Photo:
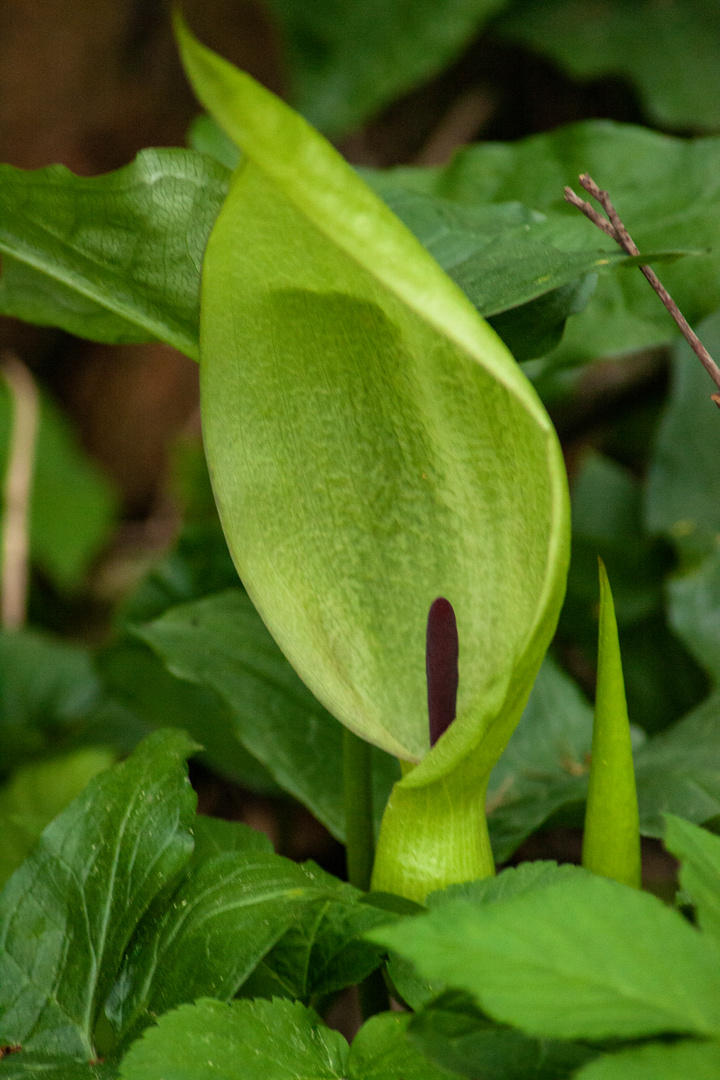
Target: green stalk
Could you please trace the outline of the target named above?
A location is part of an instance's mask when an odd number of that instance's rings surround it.
[[[453,772],[431,784],[412,787],[412,770],[394,786],[383,817],[372,883],[373,890],[393,893],[422,903],[429,892],[446,888],[449,884],[474,880],[493,875],[495,870],[485,814],[485,799],[490,770],[479,768],[471,753]]]
[[[641,858],[638,808],[629,722],[625,694],[618,634],[611,589],[604,564],[599,559],[600,592],[598,671],[590,773],[582,856],[583,866],[597,874],[637,888],[641,885]]]
[[[346,848],[348,880],[354,886],[364,891],[369,890],[373,866],[374,844],[372,794],[372,746],[345,727],[343,737],[343,778],[346,833]]]

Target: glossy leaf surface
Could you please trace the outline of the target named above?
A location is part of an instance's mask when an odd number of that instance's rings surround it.
[[[125,1042],[174,1006],[206,996],[229,1001],[258,963],[308,905],[326,894],[342,893],[342,885],[333,878],[271,853],[227,853],[190,866],[192,871],[171,896],[161,896],[138,928],[106,1010],[119,1038]]]
[[[0,896],[0,1042],[43,1052],[59,1052],[89,1060],[94,1057],[93,1034],[98,1013],[117,974],[124,950],[140,918],[158,893],[177,876],[192,852],[190,827],[196,799],[188,782],[184,760],[193,747],[185,733],[171,731],[150,736],[128,761],[92,779],[81,795],[44,831],[37,848],[11,878]]]

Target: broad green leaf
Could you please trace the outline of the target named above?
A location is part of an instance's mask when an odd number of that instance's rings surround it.
[[[323,899],[310,906],[267,955],[243,987],[243,996],[290,997],[317,1007],[324,998],[347,986],[359,984],[379,966],[383,957],[383,951],[362,938],[365,931],[389,921],[388,914],[368,904],[358,902],[358,897],[351,894],[344,899],[340,897]]]
[[[76,177],[61,165],[30,172],[3,165],[0,172],[0,251],[4,257],[0,284],[0,311],[31,322],[54,325],[92,340],[120,343],[157,340],[169,343],[190,356],[197,358],[198,290],[199,270],[207,236],[227,190],[227,170],[206,156],[179,149],[143,150],[133,163],[113,173],[94,178]]]
[[[618,1053],[603,1055],[577,1073],[576,1080],[716,1080],[720,1073],[720,1041],[694,1041],[684,1040],[670,1044],[653,1044],[624,1050]]]
[[[505,862],[521,842],[563,805],[585,801],[592,734],[592,710],[575,683],[549,658],[544,661],[519,724],[491,775],[487,798],[488,825],[495,858],[499,862]]]
[[[598,233],[596,248],[589,247],[583,219],[551,217],[515,202],[466,205],[405,189],[382,185],[382,197],[494,327],[519,361],[542,356],[560,342],[567,317],[582,310],[595,289],[597,274],[614,266],[672,260],[682,253],[648,254],[630,259],[616,245]]]
[[[64,640],[54,639],[32,629],[0,632],[0,772],[5,776],[15,767],[39,754],[48,754],[69,741],[88,715],[98,704],[101,688],[87,649]]]
[[[640,811],[640,824],[643,835],[662,837],[665,832],[663,814],[667,812],[700,824],[720,814],[720,696],[715,693],[681,721],[645,742],[635,753],[635,769]]]
[[[592,710],[575,683],[548,658],[541,669],[522,718],[490,779],[487,805],[489,830],[497,862],[508,859],[521,841],[564,805],[583,803],[586,793],[592,734]],[[656,837],[664,836],[663,812],[670,812],[701,824],[720,813],[720,699],[714,695],[684,719],[644,742],[637,737],[642,734],[633,729],[635,767],[641,834]]]
[[[172,896],[160,895],[140,924],[105,1010],[118,1036],[124,1043],[134,1038],[145,1027],[173,1007],[206,996],[229,1001],[262,958],[303,912],[303,908],[324,895],[342,892],[342,882],[273,854],[258,853],[236,854],[229,853],[204,861],[181,883]]]
[[[342,1080],[346,1077],[349,1049],[342,1035],[325,1027],[314,1012],[289,1001],[236,1001],[229,1004],[203,999],[192,1005],[186,1005],[160,1018],[157,1026],[147,1029],[142,1038],[133,1044],[121,1062],[120,1073],[122,1080],[157,1080],[161,1076],[172,1076],[173,1080],[225,1080],[296,1080],[300,1077],[316,1080]]]
[[[194,850],[188,868],[192,870],[207,860],[225,854],[245,854],[250,853],[273,854],[273,845],[266,835],[242,823],[202,815],[198,815],[194,821],[192,829],[195,843]]]
[[[671,3],[642,0],[629,4],[621,0],[593,0],[592,4],[578,0],[517,0],[496,27],[500,34],[525,44],[554,59],[575,79],[590,80],[605,76],[625,76],[636,84],[649,117],[659,126],[672,129],[717,131],[720,127],[720,103],[708,89],[720,79],[720,32],[714,0],[675,0]]]
[[[32,560],[63,590],[78,584],[108,538],[116,513],[116,498],[108,480],[81,450],[68,422],[49,398],[42,394],[30,510],[30,551]],[[5,475],[12,418],[12,406],[9,392],[4,380],[0,380],[0,476]]]
[[[0,789],[0,885],[4,884],[13,872],[35,846],[44,828],[79,794],[94,775],[113,764],[115,755],[107,748],[88,747],[48,760],[25,765],[14,772],[9,782]]]
[[[714,387],[699,361],[686,343],[681,343],[674,350],[672,383],[668,408],[659,430],[649,469],[646,509],[648,530],[668,536],[688,560],[696,560],[713,552],[720,532],[720,481],[716,464],[720,451],[720,414],[710,395]],[[715,315],[696,328],[707,349],[716,356],[720,354],[720,315]]]
[[[285,1000],[234,1001],[228,1005],[205,999],[166,1014],[131,1047],[120,1065],[121,1080],[155,1080],[162,1075],[177,1080],[214,1080],[219,1075],[228,1080],[361,1080],[447,1080],[453,1075],[428,1060],[407,1038],[406,1031],[410,1017],[387,1012],[374,1017],[362,1027],[349,1049],[342,1035],[325,1027],[313,1011]]]
[[[149,737],[126,762],[96,776],[74,802],[43,832],[39,845],[8,882],[0,897],[0,1043],[19,1044],[29,1050],[93,1059],[93,1033],[97,1016],[118,972],[122,956],[135,927],[159,891],[170,884],[188,860],[192,849],[191,823],[195,800],[183,762],[194,746],[185,734],[168,730]]]
[[[7,1056],[0,1063],[0,1079],[5,1080],[57,1080],[114,1080],[118,1076],[117,1065],[103,1063],[91,1064],[80,1061],[75,1061],[64,1056],[53,1056],[22,1052]]]
[[[351,1047],[348,1075],[351,1080],[394,1080],[400,1076],[405,1080],[451,1080],[455,1075],[429,1059],[415,1043],[408,1039],[407,1031],[411,1016],[386,1011],[368,1020],[356,1035]]]
[[[562,230],[577,211],[563,203],[564,185],[576,187],[579,173],[588,172],[607,190],[641,251],[712,249],[707,256],[680,260],[659,270],[660,277],[692,325],[717,308],[720,288],[720,197],[715,180],[720,163],[720,138],[677,139],[637,127],[602,121],[586,121],[512,143],[484,143],[461,150],[446,168],[407,168],[364,174],[378,191],[400,186],[470,206],[517,201],[544,214]],[[602,274],[595,292],[583,311],[569,320],[561,345],[547,358],[547,365],[581,363],[595,358],[671,341],[678,336],[677,327],[638,270],[622,267]],[[599,230],[583,219],[584,247],[597,250]]]
[[[161,727],[178,727],[189,732],[205,749],[199,757],[219,774],[256,792],[279,794],[279,788],[267,770],[245,747],[238,736],[238,723],[231,709],[212,688],[193,685],[171,673],[160,658],[137,639],[126,637],[101,652],[97,660],[105,692],[148,731]]]
[[[634,772],[631,734],[626,702],[619,642],[611,589],[605,565],[599,560],[600,596],[597,681],[590,768],[582,854],[583,865],[593,872],[637,888],[641,885],[641,860],[638,805]]]
[[[669,605],[669,619],[673,628],[716,685],[720,682],[720,547],[692,569],[669,579],[667,586]]]
[[[318,128],[336,135],[359,125],[398,96],[441,71],[506,0],[343,0],[342,5],[321,0],[309,5],[300,0],[269,0],[269,7],[278,20],[283,31],[290,62],[294,105]]]
[[[519,866],[506,868],[497,875],[486,879],[452,885],[445,890],[428,895],[426,903],[429,910],[434,910],[457,900],[466,900],[478,904],[486,904],[504,901],[567,879],[585,875],[586,871],[572,864],[558,864],[553,861],[540,860],[521,863]]]
[[[472,1080],[528,1080],[563,1080],[595,1055],[589,1048],[575,1043],[531,1038],[516,1030],[495,1024],[484,1015],[467,995],[457,992],[448,992],[411,1019],[408,1029],[410,1040],[428,1057],[439,1065]]]
[[[470,991],[489,1015],[537,1037],[593,1039],[632,1038],[666,1032],[714,1035],[720,1031],[720,988],[716,977],[720,953],[713,940],[698,933],[680,914],[665,907],[656,897],[593,875],[582,875],[496,903],[478,906],[461,900],[434,911],[369,933],[370,938],[390,946],[412,960],[425,977],[444,979],[450,986]]]
[[[564,587],[568,532],[566,479],[554,431],[537,398],[500,342],[437,264],[330,146],[285,105],[179,29],[185,62],[203,102],[246,154],[208,245],[204,264],[201,332],[203,424],[211,473],[229,546],[249,594],[280,646],[318,699],[353,731],[391,753],[421,764],[394,789],[379,840],[375,887],[420,896],[428,886],[487,872],[490,855],[481,802],[487,777],[517,721],[556,621]],[[427,610],[438,595],[449,597],[458,617],[461,644],[459,716],[429,756],[423,645]],[[445,797],[445,777],[456,770],[453,807]],[[435,844],[440,831],[456,843]]]
[[[720,938],[720,838],[676,816],[666,815],[665,847],[681,861],[680,877],[681,885],[691,898],[695,906],[699,924],[704,931]]]
[[[179,605],[148,625],[135,630],[164,660],[173,674],[219,696],[229,712],[233,734],[269,771],[280,786],[305,804],[337,837],[344,837],[344,815],[342,785],[342,729],[305,687],[278,648],[246,594],[239,588],[189,604]],[[376,812],[378,822],[397,774],[397,764],[378,750],[375,756]]]

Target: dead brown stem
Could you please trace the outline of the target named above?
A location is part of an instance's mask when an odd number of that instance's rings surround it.
[[[0,360],[0,370],[10,392],[12,411],[8,456],[4,486],[4,511],[2,523],[2,567],[0,579],[0,624],[7,629],[15,629],[23,625],[26,616],[29,555],[29,518],[36,443],[39,420],[39,398],[34,380],[28,369],[13,353],[5,352]]]
[[[588,174],[582,174],[579,178],[580,185],[601,205],[608,217],[603,216],[588,202],[582,199],[569,187],[564,188],[565,200],[575,206],[599,228],[610,237],[630,256],[638,256],[640,253],[619,216],[607,192],[601,189]],[[641,265],[640,269],[675,321],[684,337],[701,362],[717,388],[720,392],[720,369],[690,326],[678,307],[653,270],[647,265]],[[720,393],[711,394],[711,398],[720,408]]]

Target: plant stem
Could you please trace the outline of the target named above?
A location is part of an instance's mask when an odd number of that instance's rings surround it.
[[[347,869],[349,883],[366,892],[370,887],[374,855],[374,843],[372,793],[372,746],[347,729],[344,729],[343,744],[343,776],[346,836]]]
[[[2,569],[0,583],[0,623],[4,629],[16,629],[25,623],[27,601],[29,550],[29,513],[39,416],[39,400],[36,385],[28,369],[13,353],[5,352],[0,362],[0,370],[10,392],[12,411],[12,418],[4,490],[4,510],[2,526]]]
[[[579,209],[589,220],[614,240],[630,256],[638,256],[640,252],[627,231],[606,191],[602,190],[587,173],[579,176],[580,185],[606,210],[607,218],[603,217],[590,203],[582,199],[569,187],[564,188],[564,199]],[[640,269],[675,321],[686,340],[702,363],[715,385],[720,392],[720,369],[681,313],[677,305],[652,269],[647,265],[641,265]],[[711,395],[713,401],[720,407],[720,393]]]

